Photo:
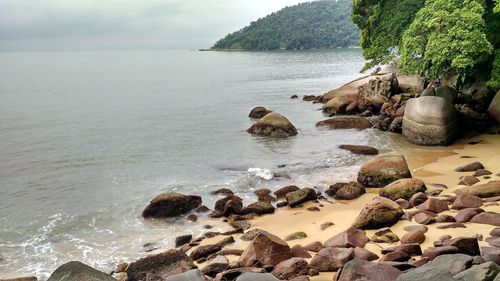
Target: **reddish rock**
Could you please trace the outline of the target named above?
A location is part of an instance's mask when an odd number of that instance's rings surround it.
[[[484,165],[481,163],[476,161],[456,168],[455,171],[460,172],[474,172],[480,169],[484,169]]]
[[[326,194],[332,197],[337,200],[351,200],[359,197],[366,192],[365,188],[360,184],[357,182],[351,182],[347,183],[337,183],[329,187],[329,189],[325,191]]]
[[[303,275],[307,275],[308,271],[308,262],[301,258],[292,258],[281,262],[274,267],[272,274],[279,278],[279,279],[286,280],[299,276]]]
[[[348,150],[352,153],[354,154],[371,155],[376,155],[379,153],[377,149],[372,147],[367,146],[355,145],[340,145],[339,148],[341,149]]]
[[[339,116],[317,122],[315,127],[325,127],[329,129],[354,129],[363,130],[372,127],[372,123],[367,119],[363,117],[357,116]]]
[[[481,198],[480,198],[476,196],[468,195],[464,194],[466,195],[459,195],[455,200],[452,206],[452,209],[456,209],[459,210],[469,208],[477,208],[481,207],[483,203]]]
[[[304,249],[311,252],[318,252],[325,247],[324,246],[320,241],[314,241],[316,242],[312,242],[304,246]]]
[[[459,211],[455,217],[456,222],[462,223],[467,222],[468,222],[475,216],[483,212],[484,212],[484,210],[479,208],[467,208]]]
[[[358,259],[355,259],[345,264],[337,277],[336,281],[352,281],[356,280],[385,281],[391,281],[396,280],[397,277],[403,273],[399,270],[392,266],[369,262]]]
[[[188,234],[190,235],[184,235],[176,237],[175,242],[175,247],[179,247],[188,243],[192,240],[192,234]]]
[[[480,180],[473,176],[462,176],[458,184],[461,185],[471,186],[479,182],[479,181]]]
[[[478,169],[480,170],[476,170],[476,171],[473,175],[473,176],[478,177],[483,176],[490,175],[493,173],[489,171],[484,169]]]
[[[274,213],[275,209],[270,202],[257,202],[252,204],[251,204],[243,208],[241,211],[242,214],[247,214],[254,213],[258,215],[269,214],[270,214]]]
[[[320,229],[323,231],[330,227],[334,225],[334,223],[330,222],[326,222],[320,225]]]
[[[257,263],[263,265],[276,265],[282,261],[290,259],[292,256],[291,250],[287,243],[276,236],[271,234],[264,231],[261,231],[249,245],[242,254],[239,260],[242,267],[248,267],[253,265]]]
[[[477,238],[473,237],[460,237],[453,239],[449,240],[445,240],[443,243],[444,246],[452,246],[457,247],[460,253],[466,254],[472,256],[481,255],[480,251]]]
[[[437,214],[438,213],[449,210],[447,203],[445,201],[434,198],[429,198],[423,203],[417,206],[417,210],[418,209],[422,211],[427,211],[432,212]]]
[[[357,179],[359,183],[366,187],[382,187],[402,178],[412,178],[405,158],[401,155],[397,155],[385,154],[386,155],[381,155],[363,165],[359,171]]]
[[[400,251],[405,253],[411,256],[417,255],[421,255],[423,253],[419,244],[401,244],[403,245],[398,245],[386,248],[381,250],[381,254],[386,254],[391,252]]]
[[[151,217],[156,218],[171,217],[180,215],[185,213],[198,207],[202,202],[201,196],[191,195],[185,195],[177,193],[172,192],[168,192],[159,195],[152,199],[150,203],[144,210],[142,214],[143,217],[147,218]]]
[[[291,185],[293,186],[288,186],[281,188],[274,192],[274,195],[278,198],[285,198],[286,194],[290,192],[296,191],[300,189],[299,187],[295,186]]]
[[[436,222],[438,223],[455,222],[455,218],[453,216],[449,215],[446,215],[442,214],[436,217]]]
[[[466,226],[462,223],[455,222],[455,223],[448,224],[444,225],[437,226],[437,229],[441,229],[458,228],[466,228]]]
[[[422,192],[420,192],[415,194],[410,198],[409,202],[411,206],[415,207],[425,202],[428,198],[426,194]]]
[[[363,248],[357,247],[355,248],[354,249],[354,258],[360,259],[362,260],[371,261],[379,259],[379,256],[374,253],[367,250]]]
[[[405,234],[401,237],[401,243],[404,244],[412,244],[416,243],[417,244],[421,244],[425,241],[426,237],[424,233],[425,232],[420,231],[416,230],[418,231],[409,232]]]
[[[411,226],[406,226],[403,228],[404,230],[409,232],[416,231],[420,231],[424,233],[426,233],[428,231],[428,227],[427,227],[423,225],[409,225]]]
[[[379,260],[382,261],[393,261],[404,262],[409,260],[410,258],[411,257],[407,254],[403,252],[399,251],[395,251],[386,254]]]
[[[329,239],[324,243],[325,247],[343,247],[341,248],[350,247],[364,247],[370,240],[366,235],[365,231],[351,227],[345,231],[340,233],[337,235]]]
[[[293,245],[295,246],[291,247],[291,252],[293,257],[304,258],[310,258],[312,257],[304,247],[300,245]]]
[[[496,237],[500,237],[500,228],[496,227],[498,228],[494,228],[490,233],[491,236]]]
[[[419,212],[421,213],[417,213],[413,218],[414,219],[416,223],[425,225],[434,223],[436,215],[431,212]]]
[[[194,266],[193,260],[184,253],[185,252],[174,250],[169,250],[169,251],[155,255],[148,256],[140,259],[132,263],[130,263],[126,270],[127,275],[129,280],[144,281],[151,280],[151,276],[160,279],[176,274],[185,272],[193,268]]]
[[[500,226],[500,214],[492,212],[483,212],[473,217],[469,222],[483,224],[487,224],[495,226]]]
[[[328,247],[319,251],[313,258],[310,262],[310,267],[317,270],[321,272],[333,272],[337,270],[346,264],[350,260],[354,257],[354,249],[350,248],[340,248]]]
[[[410,201],[408,201],[404,199],[400,198],[394,201],[403,209],[407,209],[411,208],[411,206],[409,202]]]
[[[384,227],[389,227],[395,224],[400,220],[404,213],[400,206],[396,203],[386,198],[382,197],[376,197],[371,201],[363,208],[353,224],[353,227],[361,229],[378,229]]]
[[[428,248],[423,252],[422,257],[427,257],[431,260],[432,260],[438,256],[440,255],[449,254],[454,254],[459,253],[459,249],[457,247],[451,246],[444,246],[440,247],[432,247]]]

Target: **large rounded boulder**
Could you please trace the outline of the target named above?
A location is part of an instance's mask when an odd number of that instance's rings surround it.
[[[364,164],[358,173],[357,181],[366,187],[382,187],[402,178],[412,178],[406,161],[403,155],[384,154],[379,156]]]
[[[275,266],[280,263],[293,257],[289,245],[284,241],[278,237],[262,230],[248,246],[244,251],[240,257],[239,262],[242,267],[250,267],[256,264],[265,265],[271,265]]]
[[[297,135],[298,132],[294,126],[287,118],[280,114],[275,112],[273,112],[266,115],[261,119],[251,126],[247,131],[248,133],[263,136],[279,137],[283,138]]]
[[[72,261],[62,265],[53,272],[48,280],[49,281],[116,281],[115,279],[108,275],[104,273],[82,263],[77,261]]]
[[[396,200],[401,198],[406,200],[410,200],[413,195],[420,192],[425,192],[426,188],[425,184],[422,180],[410,178],[404,178],[406,179],[401,179],[394,182],[386,186],[379,191],[380,196],[388,198],[392,200]]]
[[[498,91],[495,95],[488,108],[488,113],[498,122],[496,123],[500,123],[500,91]]]
[[[404,213],[400,206],[393,201],[383,197],[376,197],[363,208],[353,224],[353,228],[364,229],[379,229],[385,227],[389,227],[395,224],[400,220]]]
[[[372,123],[367,119],[363,117],[357,116],[339,116],[317,122],[315,127],[323,127],[331,129],[356,129],[361,130],[373,127],[372,126]]]
[[[405,109],[402,132],[404,137],[410,142],[419,145],[448,145],[453,141],[458,131],[457,114],[455,108],[451,102],[444,98],[435,96],[425,96],[408,100]]]
[[[156,218],[172,217],[180,215],[190,211],[196,208],[201,205],[202,201],[201,196],[191,195],[185,195],[177,193],[172,192],[168,192],[156,196],[144,210],[142,214],[143,217],[147,218],[151,217]]]

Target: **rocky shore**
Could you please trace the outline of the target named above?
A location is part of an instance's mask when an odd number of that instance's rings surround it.
[[[119,280],[142,281],[165,280],[169,281],[248,280],[256,281],[291,280],[295,281],[316,280],[371,280],[375,281],[434,280],[500,280],[500,139],[496,122],[500,122],[499,93],[492,92],[480,84],[470,85],[459,93],[447,85],[426,85],[420,78],[384,73],[363,77],[321,96],[305,96],[303,100],[324,103],[322,110],[329,118],[316,124],[317,128],[334,130],[375,128],[403,134],[405,139],[417,145],[402,153],[379,153],[377,147],[344,145],[340,148],[351,151],[353,155],[369,155],[369,159],[348,182],[332,182],[329,187],[299,186],[285,186],[277,190],[260,189],[255,192],[255,201],[249,204],[228,188],[211,191],[218,199],[213,206],[205,206],[201,196],[168,192],[154,197],[141,215],[146,219],[178,217],[205,224],[206,231],[200,238],[188,234],[173,238],[176,249],[163,249],[143,258],[117,265],[113,272],[102,272],[76,261],[64,264],[54,271],[48,281],[76,280],[105,281]],[[283,138],[296,136],[299,132],[286,117],[263,107],[257,107],[249,114],[257,121],[246,131],[259,136]],[[490,128],[487,132],[462,138],[471,127]],[[14,279],[34,281],[36,277]]]

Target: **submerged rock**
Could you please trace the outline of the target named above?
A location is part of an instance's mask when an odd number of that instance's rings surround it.
[[[72,261],[62,265],[55,270],[51,275],[47,281],[116,281],[115,279],[108,275],[104,273],[82,263],[77,261]]]
[[[458,130],[457,115],[454,106],[444,98],[431,96],[425,96],[408,100],[405,109],[402,132],[404,137],[410,142],[419,145],[448,145],[454,140]]]
[[[259,119],[272,112],[264,107],[260,106],[253,108],[249,114],[248,117],[256,119]]]
[[[157,218],[178,216],[196,208],[203,202],[200,196],[192,195],[185,195],[177,193],[172,192],[168,192],[156,196],[144,210],[142,216],[146,218],[151,217]]]
[[[339,116],[317,122],[315,127],[326,127],[330,129],[356,129],[361,130],[366,129],[372,127],[371,122],[367,119],[363,117],[357,116]]]
[[[353,227],[361,229],[378,229],[384,227],[389,227],[395,224],[400,220],[404,213],[400,206],[396,203],[386,198],[382,197],[376,197],[363,208],[353,224]]]
[[[358,182],[367,187],[381,187],[403,178],[411,178],[411,174],[404,156],[401,155],[385,154],[379,156],[364,164],[358,173],[358,177],[357,178]]]
[[[387,185],[378,192],[380,196],[388,198],[392,200],[396,200],[400,198],[407,200],[410,200],[413,195],[420,192],[425,192],[426,188],[425,184],[422,180],[410,178],[406,179],[401,179]]]
[[[261,119],[251,126],[247,131],[248,133],[263,136],[279,137],[283,138],[297,135],[297,130],[293,125],[287,118],[280,114],[275,112],[273,112],[266,115]]]

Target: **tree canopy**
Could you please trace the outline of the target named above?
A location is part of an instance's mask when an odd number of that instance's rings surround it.
[[[456,76],[458,82],[471,77],[489,80],[489,85],[493,87],[500,87],[500,54],[499,50],[500,0],[353,0],[352,17],[355,23],[361,30],[361,36],[360,40],[363,51],[364,57],[369,60],[365,68],[394,61],[404,72],[418,74],[431,79],[451,75]]]
[[[320,1],[308,2],[285,8],[277,12],[271,14],[252,23],[248,26],[227,36],[215,43],[212,49],[232,49],[255,50],[296,49],[318,49],[344,47],[358,45],[359,37],[359,31],[350,18],[351,4],[351,0],[324,0]]]

